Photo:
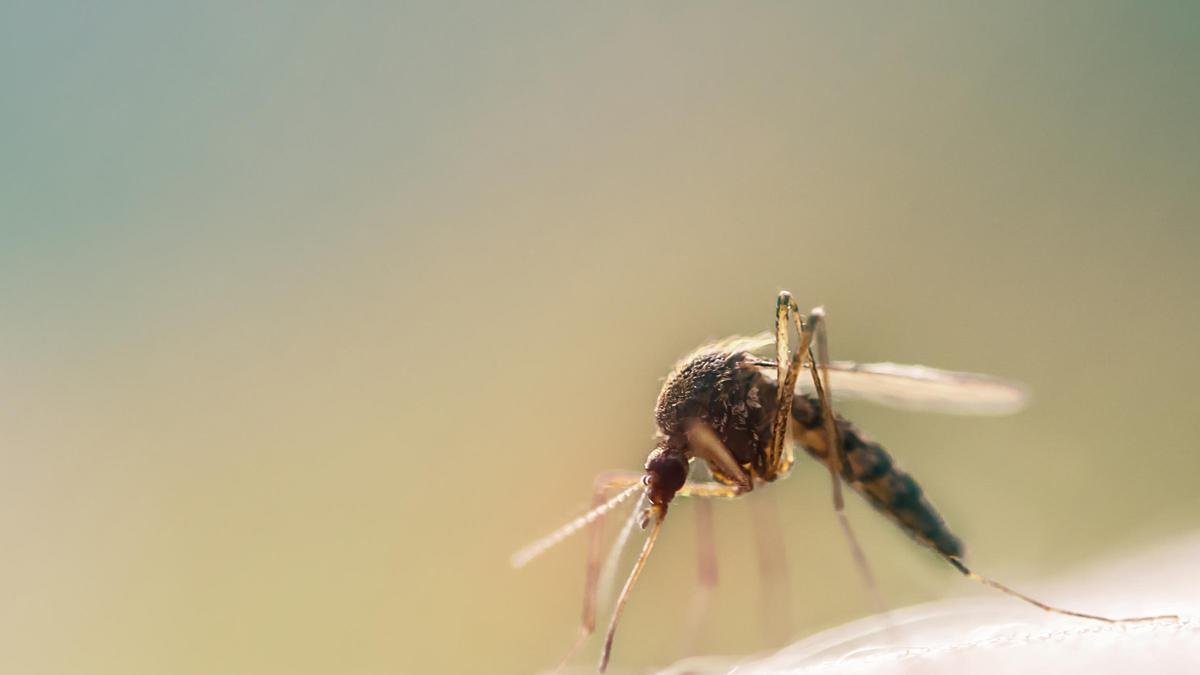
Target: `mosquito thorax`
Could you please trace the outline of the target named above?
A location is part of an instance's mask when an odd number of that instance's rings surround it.
[[[688,449],[688,433],[698,424],[709,426],[740,466],[752,466],[761,473],[765,470],[763,454],[771,437],[776,395],[774,382],[765,375],[760,361],[752,353],[741,350],[727,351],[727,345],[719,343],[698,350],[681,361],[667,378],[659,395],[655,413],[659,433],[666,447]]]

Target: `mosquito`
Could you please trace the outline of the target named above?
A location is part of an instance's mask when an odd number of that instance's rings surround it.
[[[703,346],[679,362],[664,383],[656,404],[657,441],[641,472],[611,471],[596,476],[591,510],[513,555],[511,563],[518,568],[579,530],[591,525],[582,621],[579,636],[560,666],[564,665],[595,629],[601,523],[604,516],[630,496],[640,493],[646,506],[636,516],[647,536],[613,608],[598,668],[602,673],[608,666],[618,621],[655,544],[673,499],[678,496],[729,500],[790,475],[796,444],[830,471],[834,509],[863,578],[873,587],[870,571],[844,512],[842,481],[917,542],[929,548],[966,577],[1049,612],[1109,623],[1177,620],[1176,615],[1112,618],[1052,606],[973,571],[964,562],[964,548],[912,477],[899,467],[885,449],[832,409],[831,392],[896,407],[964,414],[999,415],[1017,411],[1028,397],[1022,386],[996,377],[909,365],[829,361],[824,312],[820,306],[803,315],[789,292],[783,290],[777,297],[774,334],[731,338]],[[690,465],[698,460],[706,466],[712,480],[689,480]],[[774,342],[774,360],[759,354]],[[795,350],[790,345],[793,330],[799,341]],[[800,379],[806,370],[810,381]]]

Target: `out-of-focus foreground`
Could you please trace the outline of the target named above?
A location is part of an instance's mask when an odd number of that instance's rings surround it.
[[[1007,3],[996,7],[591,5],[344,5],[116,2],[97,7],[11,2],[0,11],[5,140],[0,165],[0,671],[15,673],[343,673],[526,672],[555,664],[575,635],[583,577],[583,538],[569,541],[518,573],[507,567],[509,553],[584,509],[595,472],[640,467],[651,444],[654,396],[674,360],[707,339],[768,329],[778,289],[828,309],[833,357],[996,373],[1031,385],[1033,404],[1015,417],[973,420],[846,405],[842,410],[894,453],[966,541],[972,563],[1012,583],[1059,574],[1098,557],[1143,550],[1200,522],[1200,353],[1200,191],[1200,15],[1195,4]],[[695,586],[694,503],[674,507],[616,640],[614,670],[670,663],[689,651],[749,655],[871,611],[831,512],[825,470],[802,460],[790,480],[714,509],[721,583],[696,634],[683,635]],[[852,498],[849,511],[892,606],[984,592],[975,588]],[[764,603],[751,521],[768,499],[779,513],[787,555],[784,605]],[[595,638],[575,664],[594,664]],[[783,617],[763,626],[764,604]]]
[[[1053,672],[1068,675],[1095,675],[1143,672],[1184,675],[1200,671],[1200,596],[1194,584],[1194,569],[1200,554],[1200,536],[1195,533],[1176,542],[1132,555],[1123,560],[1077,571],[1057,585],[1040,585],[1038,594],[1047,594],[1078,607],[1103,607],[1124,613],[1154,612],[1169,609],[1176,615],[1146,622],[1105,624],[1045,613],[998,599],[955,600],[924,604],[864,619],[805,638],[769,656],[748,659],[692,658],[665,669],[666,673],[736,672],[740,675],[779,673],[846,675],[869,673],[876,675],[963,672],[985,675],[1024,672]]]

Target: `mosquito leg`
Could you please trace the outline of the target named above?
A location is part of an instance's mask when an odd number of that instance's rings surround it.
[[[721,499],[732,499],[745,493],[738,486],[715,482],[691,482],[686,484],[676,493],[676,497],[694,497],[706,499],[716,498]]]
[[[617,536],[609,548],[609,552],[601,570],[597,593],[597,602],[616,598],[613,592],[617,567],[626,544],[638,520],[646,500],[644,494],[635,503]],[[598,603],[597,608],[601,609]]]
[[[666,507],[658,505],[652,505],[649,510],[650,520],[649,530],[642,550],[622,589],[621,593],[614,608],[607,632],[598,668],[598,672],[604,672],[607,668],[618,623],[631,591],[642,571],[654,546],[666,514]]]
[[[739,494],[753,490],[753,482],[729,450],[712,429],[706,423],[695,423],[687,430],[688,446],[692,456],[705,461],[712,473],[733,483]]]
[[[776,409],[771,438],[766,455],[767,479],[771,480],[787,472],[792,462],[792,458],[788,444],[788,426],[795,386],[804,356],[809,350],[812,336],[811,332],[800,331],[801,344],[795,352],[789,354],[789,317],[800,326],[798,309],[790,293],[782,291],[777,299],[776,318],[776,358],[777,376]]]
[[[960,558],[950,556],[946,556],[947,561],[964,575],[972,580],[1014,597],[1048,612],[1109,623],[1130,623],[1156,621],[1179,621],[1180,617],[1176,615],[1162,615],[1135,617],[1112,618],[1065,609],[1049,605],[1017,591],[994,580],[983,576],[967,568]]]
[[[579,635],[555,670],[560,670],[574,655],[595,629],[597,591],[600,569],[601,547],[604,517],[602,516],[591,523],[587,557],[583,606]],[[613,489],[624,488],[638,484],[641,480],[642,474],[638,472],[612,471],[599,474],[595,479],[593,491],[593,508],[605,502],[608,492]]]
[[[835,514],[850,547],[855,564],[877,610],[882,613],[886,611],[886,606],[862,548],[845,512],[842,485],[842,466],[848,466],[845,449],[841,441],[828,385],[828,344],[824,311],[819,307],[813,309],[805,319],[795,318],[796,327],[803,335],[814,336],[805,345],[816,344],[815,356],[810,345],[807,355],[810,366],[809,370],[820,406],[825,439],[826,459],[831,474],[832,496]]]
[[[690,654],[694,652],[711,599],[719,578],[712,520],[712,507],[709,499],[699,499],[695,506],[698,584],[684,624],[684,637],[680,650],[682,654]]]
[[[631,590],[642,570],[657,537],[662,521],[665,516],[665,508],[653,506],[645,512],[652,516],[649,532],[641,553],[623,588],[613,611],[599,667],[600,673],[606,669],[610,654],[617,624]],[[715,482],[692,482],[686,484],[676,493],[677,497],[697,497],[703,500],[714,498],[730,499],[742,495],[743,491],[739,486]],[[712,552],[711,556],[701,553],[701,583],[710,589],[716,585],[716,559],[710,531],[708,535],[701,534],[702,542],[707,537],[707,544],[701,543],[700,549]],[[590,626],[594,627],[594,598],[591,602],[592,613],[587,617],[591,619],[591,624],[585,622],[581,636],[568,657],[576,651],[582,642],[591,632]],[[711,566],[706,566],[705,557],[711,561]]]
[[[833,497],[835,510],[841,512],[844,508],[844,501],[841,483],[841,467],[846,463],[844,449],[841,444],[828,389],[825,384],[828,380],[827,366],[828,358],[827,341],[823,308],[813,308],[807,317],[793,315],[793,322],[805,341],[807,362],[810,366],[809,370],[820,405],[827,449],[826,460],[831,472]],[[815,338],[818,356],[814,356],[811,346]]]
[[[754,488],[752,481],[710,427],[702,423],[696,423],[687,430],[688,445],[692,456],[706,461],[711,471],[727,479],[731,483],[685,483],[675,496],[735,497]],[[630,591],[644,566],[656,539],[666,512],[666,506],[655,504],[642,513],[643,526],[650,520],[650,529],[643,550],[624,586],[614,608],[601,658],[599,670],[604,671],[607,665],[617,625]],[[568,660],[595,628],[595,600],[599,561],[600,533],[594,530],[589,555],[583,619],[580,636],[568,655]],[[623,473],[608,474],[598,480],[596,501],[603,503],[602,491],[611,486],[619,487],[641,479],[641,474]]]
[[[715,588],[719,580],[711,504],[709,500],[700,499],[696,504],[698,580],[702,588],[709,589]]]
[[[781,534],[781,527],[777,506],[772,495],[751,499],[752,525],[759,563],[762,617],[766,636],[771,642],[772,647],[781,643],[789,637],[791,632],[791,597],[787,571],[786,549]]]
[[[772,436],[767,449],[765,466],[772,472],[780,463],[781,456],[788,425],[788,416],[781,413],[790,409],[791,399],[795,391],[790,391],[784,385],[790,370],[789,326],[788,319],[796,304],[788,291],[781,291],[777,299],[775,317],[776,379],[777,386],[776,399],[776,413],[772,428]]]

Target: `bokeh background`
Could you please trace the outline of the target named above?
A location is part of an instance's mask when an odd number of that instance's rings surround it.
[[[652,442],[652,405],[674,359],[707,339],[767,329],[778,289],[828,308],[834,358],[909,362],[1007,375],[1033,387],[1033,405],[1010,419],[951,418],[848,405],[844,409],[918,476],[983,569],[1014,582],[1056,575],[1193,530],[1200,519],[1200,355],[1200,124],[1200,13],[1194,3],[800,4],[40,3],[7,2],[0,12],[0,670],[12,673],[348,673],[529,672],[555,663],[576,633],[584,543],[572,540],[520,572],[508,568],[509,553],[580,511],[596,471],[639,467]],[[872,611],[831,513],[824,469],[802,462],[789,481],[716,509],[722,582],[697,638],[700,652],[744,655]],[[613,662],[632,670],[678,659],[695,582],[693,506],[680,503],[628,609]],[[890,604],[981,593],[852,499],[850,511]],[[784,523],[791,621],[765,629],[751,522],[768,500]],[[599,639],[577,661],[590,667]]]

